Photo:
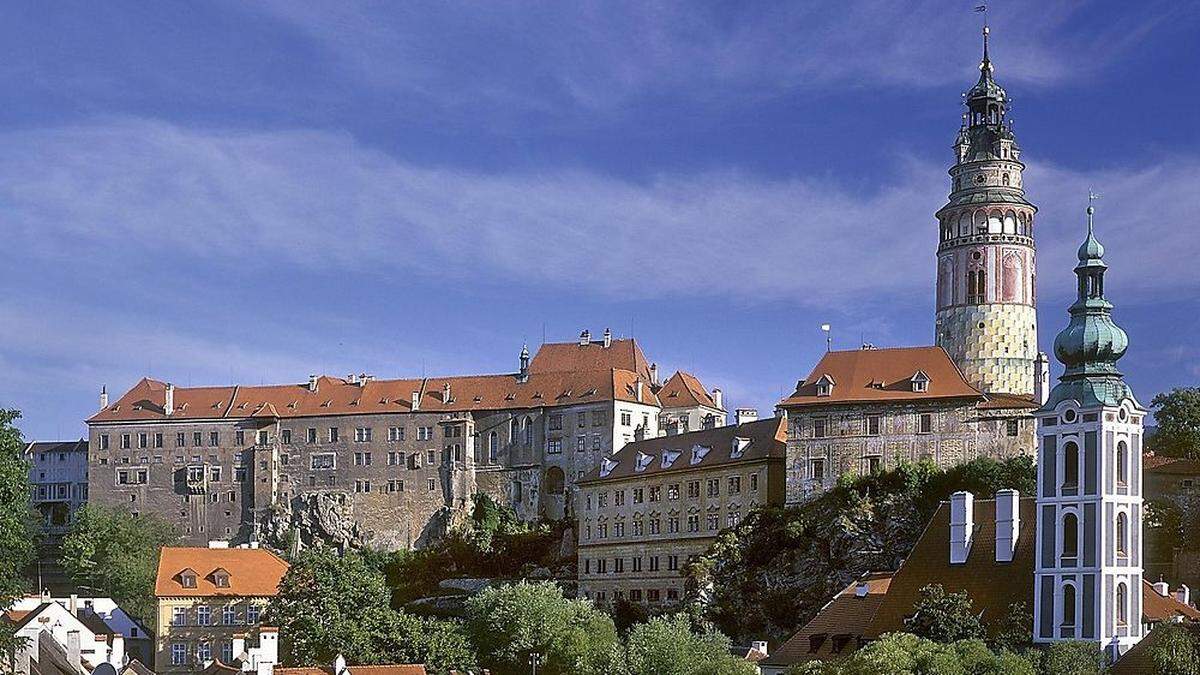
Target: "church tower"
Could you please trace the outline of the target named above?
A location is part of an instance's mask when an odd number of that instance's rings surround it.
[[[1111,320],[1112,305],[1105,299],[1103,249],[1092,232],[1093,207],[1087,207],[1088,234],[1078,253],[1076,302],[1069,308],[1070,324],[1055,338],[1054,351],[1066,370],[1036,415],[1038,422],[1037,542],[1035,564],[1034,641],[1042,643],[1064,640],[1084,640],[1098,644],[1113,660],[1142,638],[1142,489],[1141,456],[1142,422],[1145,413],[1115,365],[1128,349],[1127,334]]]
[[[1009,100],[1004,89],[996,83],[988,51],[988,27],[984,28],[980,80],[963,96],[967,109],[954,147],[955,163],[949,171],[952,189],[948,203],[936,213],[940,227],[940,241],[937,253],[936,344],[943,347],[972,385],[987,393],[1002,393],[1033,397],[1035,392],[1035,364],[1038,354],[1035,302],[1035,256],[1033,222],[1037,208],[1025,199],[1019,150],[1008,114]]]

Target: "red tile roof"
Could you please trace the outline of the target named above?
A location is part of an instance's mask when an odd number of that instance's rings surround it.
[[[648,363],[642,351],[634,339],[613,339],[608,347],[604,347],[602,342],[591,342],[582,346],[578,342],[568,343],[547,343],[542,345],[532,359],[529,369],[531,373],[602,371],[614,369],[630,371],[649,381],[650,376]]]
[[[662,436],[629,443],[602,464],[585,475],[577,484],[618,479],[667,472],[674,472],[733,463],[770,459],[783,459],[786,454],[786,425],[783,418],[770,418],[762,420],[669,436]],[[733,457],[734,438],[743,438],[749,441],[741,450],[741,456]],[[701,458],[692,464],[693,447],[705,449]],[[667,467],[663,465],[664,453],[678,453]],[[637,469],[639,455],[647,461],[641,470]],[[612,467],[610,471],[604,473],[605,465]]]
[[[426,667],[421,664],[411,664],[407,665],[374,665],[348,666],[349,675],[426,675]],[[335,675],[333,669],[329,667],[298,667],[282,668],[276,667],[273,672],[277,675]]]
[[[794,393],[779,404],[785,408],[853,402],[903,401],[955,398],[983,399],[983,395],[966,381],[961,372],[942,348],[937,346],[836,351],[827,352],[806,379],[799,383]],[[928,391],[914,393],[911,380],[919,371],[929,377]],[[830,377],[834,383],[830,396],[817,396],[817,382],[826,376]]]
[[[849,585],[828,602],[809,623],[776,649],[763,661],[763,665],[786,666],[809,661],[835,658],[843,652],[847,653],[857,648],[859,638],[864,636],[889,588],[893,573],[889,572],[870,573]],[[866,595],[859,596],[857,591],[860,583],[866,584]]]
[[[1149,454],[1145,454],[1143,458],[1143,468],[1145,472],[1152,473],[1174,475],[1200,475],[1200,461],[1183,458],[1168,457]]]
[[[673,408],[703,406],[719,409],[711,394],[705,390],[704,386],[694,375],[678,370],[662,387],[657,393],[658,397],[664,408]]]
[[[346,379],[323,376],[317,379],[315,392],[307,384],[215,387],[176,387],[174,391],[174,412],[169,416],[165,415],[166,383],[144,378],[114,403],[91,417],[89,423],[119,422],[141,420],[246,419],[258,417],[289,418],[313,416],[409,412],[412,408],[412,393],[419,392],[419,410],[438,412],[550,407],[616,400],[638,403],[636,382],[642,380],[642,403],[658,406],[658,400],[652,392],[648,378],[623,370],[552,372],[531,374],[527,382],[519,382],[515,375],[495,375],[438,377],[425,379],[374,380],[358,383]],[[444,400],[444,384],[450,384],[450,397]]]
[[[1148,635],[1132,647],[1113,664],[1108,671],[1108,675],[1160,675],[1160,671],[1155,666],[1151,651],[1164,634],[1165,625],[1158,625]],[[1196,640],[1200,640],[1200,624],[1191,623],[1177,624],[1184,629],[1190,631]]]
[[[237,548],[165,547],[160,552],[155,591],[157,597],[233,596],[238,597],[264,597],[277,595],[279,583],[289,567],[287,562],[265,549]],[[182,586],[181,573],[186,570],[195,571],[197,578],[196,588],[186,588]],[[228,573],[229,587],[216,587],[212,574],[220,568]]]

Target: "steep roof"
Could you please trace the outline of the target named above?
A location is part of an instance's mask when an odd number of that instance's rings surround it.
[[[1141,640],[1120,657],[1107,671],[1109,675],[1160,675],[1160,671],[1155,666],[1151,652],[1154,646],[1158,644],[1165,632],[1166,625],[1160,625],[1155,627]],[[1193,623],[1173,624],[1190,632],[1196,640],[1200,640],[1200,624]]]
[[[266,549],[237,548],[165,547],[160,552],[155,591],[157,597],[231,596],[242,597],[272,596],[277,595],[278,585],[289,567],[288,563]],[[180,578],[181,572],[189,569],[196,572],[197,580],[196,588],[184,588]],[[229,577],[229,587],[217,587],[211,575],[218,569],[227,570]]]
[[[44,452],[53,453],[61,452],[66,453],[76,452],[85,453],[88,451],[88,442],[85,438],[74,441],[65,441],[31,442],[26,447],[26,452],[32,454]]]
[[[657,392],[658,397],[664,408],[676,408],[702,406],[718,409],[722,409],[705,389],[704,385],[694,375],[681,371],[676,371]]]
[[[529,369],[531,373],[572,372],[618,369],[633,372],[648,380],[650,376],[648,363],[642,351],[634,339],[613,339],[608,347],[604,347],[603,341],[589,341],[582,345],[578,342],[556,343],[547,343],[542,345],[532,359]]]
[[[348,666],[344,674],[349,675],[426,675],[426,667],[422,664],[408,664],[404,665],[392,665]],[[273,672],[277,675],[336,675],[331,667],[296,667],[280,668],[276,667]]]
[[[856,647],[858,638],[863,637],[872,622],[889,588],[893,573],[889,572],[870,573],[849,585],[828,602],[804,627],[776,649],[763,661],[764,665],[787,666],[808,661],[835,658],[848,646],[850,651]],[[866,595],[859,596],[857,591],[860,583],[866,584]]]
[[[359,381],[325,376],[317,378],[315,392],[306,384],[212,387],[174,387],[174,409],[171,416],[165,415],[166,383],[145,377],[118,400],[89,419],[88,424],[142,420],[169,420],[277,418],[295,418],[312,416],[411,412],[413,392],[419,393],[419,410],[438,412],[550,407],[609,401],[638,402],[636,382],[642,380],[642,403],[658,406],[658,402],[649,385],[649,379],[627,370],[608,369],[576,372],[550,372],[531,374],[526,383],[509,374]],[[444,398],[446,384],[450,384],[450,398]]]
[[[808,377],[799,383],[794,393],[779,404],[785,408],[855,402],[908,401],[955,398],[983,399],[983,395],[966,381],[961,372],[940,346],[827,351]],[[817,396],[817,384],[825,376],[834,382],[830,396]],[[927,391],[913,391],[912,380],[920,372],[929,378]]]
[[[731,425],[670,436],[661,436],[629,443],[575,483],[579,484],[671,472],[676,472],[740,462],[746,462],[767,459],[784,459],[786,452],[786,425],[782,418],[770,418],[738,425]],[[737,437],[749,441],[741,448],[739,456],[734,457],[734,441]],[[679,453],[664,467],[664,457],[670,458],[675,453]],[[639,456],[645,460],[639,471]],[[693,462],[694,455],[699,455],[699,459]]]
[[[1143,468],[1146,473],[1177,475],[1200,475],[1200,460],[1194,460],[1182,458],[1167,457],[1147,454],[1143,456]]]

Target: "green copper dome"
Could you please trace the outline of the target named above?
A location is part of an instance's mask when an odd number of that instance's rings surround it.
[[[1043,409],[1051,409],[1063,400],[1074,399],[1084,407],[1120,405],[1121,401],[1134,398],[1116,365],[1128,348],[1128,335],[1112,319],[1112,304],[1104,297],[1104,277],[1107,267],[1102,260],[1104,248],[1095,237],[1092,222],[1093,208],[1088,206],[1088,234],[1078,252],[1079,263],[1074,270],[1078,278],[1078,293],[1076,302],[1069,308],[1070,320],[1068,326],[1059,333],[1054,342],[1055,355],[1066,368]]]

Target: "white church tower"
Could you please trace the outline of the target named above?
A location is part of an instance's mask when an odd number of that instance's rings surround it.
[[[1066,369],[1036,417],[1038,422],[1037,546],[1035,568],[1034,641],[1044,643],[1062,640],[1083,640],[1096,643],[1113,660],[1142,638],[1142,483],[1141,460],[1142,422],[1145,413],[1115,365],[1129,346],[1126,333],[1111,320],[1112,305],[1105,299],[1103,250],[1092,231],[1093,206],[1088,205],[1088,236],[1078,252],[1078,296],[1069,310],[1070,322],[1053,343],[1056,356]]]

